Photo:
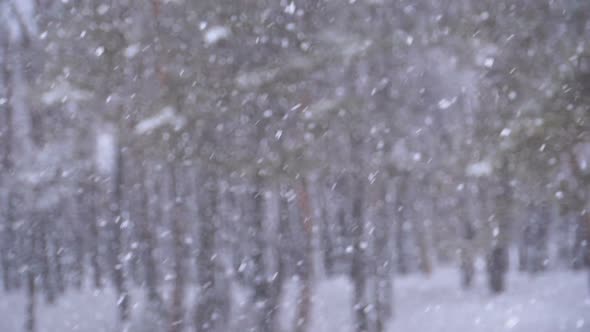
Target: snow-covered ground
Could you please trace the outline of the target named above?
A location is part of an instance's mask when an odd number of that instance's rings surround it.
[[[416,275],[395,279],[395,318],[389,327],[389,331],[417,332],[442,331],[467,332],[478,331],[486,332],[509,331],[531,332],[590,331],[590,294],[587,283],[587,274],[568,271],[550,271],[538,276],[515,273],[509,275],[508,291],[504,295],[494,296],[488,293],[483,275],[478,275],[477,283],[471,291],[464,291],[459,288],[457,270],[449,268],[440,268],[429,278]],[[51,306],[45,305],[41,300],[38,312],[38,332],[120,332],[120,328],[116,323],[114,306],[115,293],[108,289],[100,292],[89,291],[83,292],[72,291]],[[344,276],[318,283],[314,299],[315,307],[310,332],[350,332],[352,315],[350,302],[352,290],[350,282]],[[25,299],[22,293],[0,295],[0,331],[18,332],[23,330]],[[138,329],[142,320],[143,304],[135,301],[131,330],[144,331],[145,326]],[[292,287],[287,287],[283,316],[288,322],[292,317]],[[138,301],[144,297],[136,292],[133,298]]]
[[[472,290],[464,291],[459,288],[459,278],[455,269],[439,269],[432,277],[428,278],[416,275],[397,279],[395,287],[395,317],[389,327],[389,331],[419,332],[442,331],[467,332],[478,331],[486,332],[511,331],[529,332],[590,331],[590,299],[587,281],[587,274],[567,271],[550,271],[545,274],[534,277],[524,274],[510,273],[507,293],[499,296],[490,295],[485,286],[483,276],[479,276],[478,282]],[[350,327],[352,315],[350,313],[351,285],[345,278],[320,283],[316,300],[317,306],[312,331],[351,331]]]

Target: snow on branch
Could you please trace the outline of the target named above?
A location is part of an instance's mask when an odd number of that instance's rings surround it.
[[[263,68],[252,71],[239,73],[235,80],[235,82],[238,87],[242,89],[255,89],[278,80],[294,72],[309,71],[315,67],[316,63],[307,57],[299,56],[297,57],[293,57],[287,61],[285,65],[278,67]]]
[[[484,160],[479,162],[473,163],[467,166],[466,170],[466,174],[469,176],[476,177],[483,177],[488,176],[492,174],[492,166],[491,162],[487,161]]]
[[[329,48],[319,53],[290,57],[282,66],[265,67],[245,72],[239,73],[235,79],[236,85],[241,89],[256,89],[284,78],[286,78],[293,73],[310,72],[323,64],[334,61],[334,59],[340,59],[345,65],[349,65],[352,59],[366,52],[374,43],[370,40],[365,40],[353,37],[347,36],[339,32],[332,31],[322,34],[322,40]]]
[[[50,105],[69,100],[72,101],[80,101],[89,99],[93,96],[91,92],[75,88],[71,84],[66,81],[61,81],[51,87],[51,89],[43,93],[41,97],[41,101],[46,105]]]
[[[183,127],[186,121],[185,118],[177,114],[172,106],[168,106],[163,108],[159,113],[151,117],[145,119],[138,123],[135,128],[135,133],[141,135],[146,134],[164,126],[168,125],[172,126],[176,131]]]

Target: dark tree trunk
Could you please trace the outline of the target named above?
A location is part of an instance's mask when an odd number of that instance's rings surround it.
[[[329,277],[335,273],[334,268],[335,264],[334,260],[335,256],[335,249],[337,245],[337,241],[333,241],[333,237],[340,235],[339,218],[340,216],[337,214],[335,219],[328,211],[324,211],[323,216],[324,217],[323,224],[321,228],[321,233],[322,251],[326,273]],[[328,210],[327,204],[321,208]],[[324,198],[326,203],[328,198]],[[324,191],[322,194],[326,194]]]
[[[535,228],[535,240],[532,249],[531,265],[530,270],[534,273],[540,272],[546,270],[548,261],[548,224],[545,220],[541,220],[539,224]]]
[[[406,241],[405,228],[406,220],[404,220],[405,217],[403,212],[398,213],[395,223],[396,229],[395,233],[396,259],[396,271],[400,274],[406,274],[409,272],[408,259],[408,254],[406,251]],[[404,207],[399,207],[402,209]]]
[[[222,262],[223,259],[218,251],[220,238],[218,234],[222,215],[219,210],[219,202],[220,196],[216,171],[205,167],[198,176],[200,185],[198,191],[199,217],[197,225],[199,244],[197,251],[197,270],[199,291],[196,305],[195,320],[196,331],[225,331],[228,322],[230,297],[229,292],[229,283],[225,274],[225,267]]]
[[[390,218],[389,214],[390,210],[386,204],[386,199],[389,187],[386,183],[377,194],[374,205],[374,211],[375,219],[374,242],[375,276],[376,280],[374,290],[376,322],[376,332],[380,332],[384,331],[388,320],[392,317],[393,311],[393,288],[392,259],[393,249],[391,245],[392,224],[389,222]]]
[[[62,248],[61,242],[56,234],[51,234],[50,236],[53,253],[52,252],[53,260],[53,271],[54,279],[53,277],[54,286],[58,295],[64,294],[66,286],[64,275],[63,260],[63,256],[64,248]]]
[[[216,238],[216,222],[215,218],[217,211],[217,190],[215,180],[210,172],[204,172],[200,175],[200,188],[198,197],[199,205],[199,219],[197,224],[199,243],[197,255],[197,267],[199,291],[196,307],[196,313],[195,318],[196,330],[205,332],[216,330],[215,314],[217,310],[215,294],[216,286],[216,280],[215,276],[216,272],[215,254]]]
[[[298,191],[298,198],[301,220],[303,227],[303,241],[302,245],[304,250],[303,255],[303,263],[300,270],[301,278],[301,283],[297,302],[296,323],[295,332],[307,332],[310,318],[312,289],[313,267],[313,248],[312,244],[313,230],[312,211],[307,184],[305,179],[303,179]]]
[[[558,220],[558,224],[555,230],[557,234],[558,247],[557,258],[560,263],[560,265],[564,266],[571,267],[572,255],[572,247],[570,239],[571,223],[572,220],[571,215],[564,211],[563,205],[560,209],[560,217]]]
[[[572,265],[572,269],[579,270],[584,268],[585,253],[590,245],[587,240],[588,226],[586,225],[585,218],[582,216],[576,215],[576,221],[574,231],[575,236],[573,250]]]
[[[137,224],[140,241],[140,256],[144,266],[145,275],[144,277],[149,301],[156,309],[160,313],[163,309],[163,303],[160,295],[158,291],[158,282],[159,278],[154,253],[157,243],[153,234],[152,225],[150,217],[150,189],[148,185],[148,179],[146,169],[147,166],[145,162],[140,166],[140,188],[139,207]]]
[[[45,216],[41,217],[40,213],[34,213],[37,214],[32,217],[36,219],[41,218],[39,221],[38,231],[40,251],[40,272],[42,287],[46,297],[47,303],[54,304],[56,295],[55,293],[55,289],[51,279],[51,273],[50,258],[49,256],[50,252],[48,242],[47,235],[48,220]],[[43,214],[47,214],[44,210]]]
[[[82,225],[81,215],[80,211],[81,207],[78,203],[76,199],[68,199],[67,203],[69,224],[74,225],[73,234],[73,240],[74,260],[71,264],[73,277],[72,277],[74,286],[77,290],[81,289],[84,283],[85,273],[85,260],[87,252],[87,249],[85,245],[85,231]]]
[[[101,236],[98,224],[99,220],[98,219],[99,215],[97,211],[97,203],[99,200],[98,183],[97,185],[98,179],[93,169],[82,181],[81,186],[83,190],[78,199],[78,205],[82,207],[83,213],[80,214],[81,221],[87,225],[88,237],[88,246],[87,250],[89,251],[90,264],[92,271],[92,283],[95,289],[102,289],[103,285],[103,276],[100,258],[100,250]]]
[[[35,332],[37,324],[36,315],[36,286],[35,275],[33,271],[27,271],[26,275],[27,293],[26,317],[25,328],[25,332]]]
[[[34,213],[29,213],[30,223],[31,221],[28,237],[27,245],[29,246],[27,259],[28,267],[23,275],[25,280],[26,293],[27,299],[26,298],[25,325],[25,332],[35,332],[37,328],[37,317],[36,313],[37,301],[37,282],[36,280],[39,273],[39,261],[38,259],[40,252],[43,248],[38,247],[41,245],[40,240],[43,236],[38,229],[39,225],[39,221]]]
[[[1,244],[2,252],[2,273],[4,288],[7,292],[19,287],[18,277],[16,271],[15,251],[14,250],[16,242],[14,228],[13,229],[14,219],[14,210],[11,202],[10,193],[5,198],[5,210],[4,226],[2,229],[2,240]]]
[[[253,299],[256,309],[255,326],[255,330],[261,332],[273,332],[272,322],[269,315],[270,310],[268,301],[271,295],[271,291],[265,259],[265,252],[267,249],[267,244],[265,238],[264,220],[265,216],[264,201],[264,181],[261,175],[257,173],[254,179],[254,189],[253,193],[254,205],[253,218],[254,240],[254,251],[252,257],[252,262],[254,274],[254,295]]]
[[[585,215],[586,225],[586,241],[587,245],[586,248],[585,257],[586,267],[588,271],[588,286],[590,291],[590,215]]]
[[[510,222],[511,215],[510,210],[512,202],[512,189],[510,184],[508,159],[504,158],[499,176],[501,191],[496,197],[496,216],[495,225],[492,230],[492,244],[489,252],[487,256],[487,263],[488,279],[490,290],[494,293],[500,293],[504,292],[506,287],[505,283],[506,275],[508,271],[509,264],[508,247],[509,231],[508,226]]]
[[[590,285],[590,215],[586,214],[585,216],[584,214],[585,226],[585,234],[586,244],[584,256],[585,265],[588,270],[589,276],[589,287]]]
[[[529,228],[527,224],[522,230],[521,239],[518,249],[518,267],[519,271],[523,272],[528,270],[529,262],[529,245],[528,241],[529,233]]]
[[[550,217],[549,215],[550,211],[546,206],[532,209],[523,229],[521,236],[521,242],[519,248],[519,270],[535,273],[545,270],[549,258],[548,253],[548,237]]]
[[[474,273],[475,275],[474,261],[472,243],[475,237],[475,231],[473,226],[466,215],[461,223],[462,228],[461,232],[463,242],[460,251],[461,284],[463,288],[470,288],[473,283]]]
[[[356,177],[354,180],[352,208],[352,215],[354,226],[353,232],[354,236],[354,248],[351,271],[351,278],[353,282],[354,292],[353,298],[354,328],[354,332],[368,332],[369,326],[369,319],[367,313],[368,306],[367,281],[367,266],[366,268],[367,259],[365,251],[367,245],[364,241],[363,199],[364,191],[364,184],[362,178]]]
[[[505,248],[501,246],[494,246],[491,250],[487,258],[487,264],[489,280],[489,287],[493,293],[502,293],[505,289],[505,275],[507,271],[508,265],[508,254]]]
[[[281,195],[279,189],[279,202],[278,207],[279,211],[278,240],[276,248],[276,275],[273,275],[270,279],[271,292],[269,301],[270,315],[270,319],[273,331],[280,331],[279,311],[282,297],[283,286],[285,279],[285,262],[290,246],[285,244],[289,231],[290,214],[289,207],[290,205],[288,199],[283,195]]]
[[[185,276],[186,270],[184,264],[184,257],[186,253],[184,241],[184,235],[185,233],[183,220],[181,220],[182,208],[182,203],[183,199],[180,194],[178,172],[177,166],[171,162],[168,166],[170,183],[169,197],[171,201],[170,219],[172,236],[174,249],[174,260],[173,264],[174,278],[174,282],[171,299],[170,320],[169,332],[176,332],[183,331],[185,325],[184,320],[185,313],[184,308]]]
[[[10,177],[13,169],[12,154],[13,133],[12,122],[12,114],[13,110],[10,102],[6,102],[4,106],[0,105],[0,143],[2,148],[2,152],[0,168],[0,220],[3,226],[0,233],[1,237],[0,257],[2,266],[2,275],[4,288],[7,292],[18,287],[18,283],[15,268],[16,268],[14,246],[15,237],[13,226],[15,220],[14,211],[12,200]],[[0,57],[3,91],[6,98],[10,101],[12,97],[12,86],[10,82],[10,70],[7,61],[7,45],[4,45],[3,53]]]
[[[396,206],[395,234],[396,272],[400,274],[407,274],[409,271],[409,267],[407,247],[406,225],[408,221],[409,211],[408,212],[409,207],[406,203],[407,199],[407,174],[402,174],[398,184]]]
[[[122,260],[122,255],[123,249],[122,245],[123,221],[122,215],[124,178],[123,171],[124,168],[122,147],[117,147],[117,160],[115,170],[114,181],[113,185],[114,191],[111,204],[112,211],[111,230],[112,241],[110,246],[111,250],[110,254],[112,262],[113,283],[118,296],[117,302],[117,306],[119,310],[119,318],[121,322],[125,322],[129,319],[130,313],[130,309],[129,305],[130,301],[126,283],[124,264]]]

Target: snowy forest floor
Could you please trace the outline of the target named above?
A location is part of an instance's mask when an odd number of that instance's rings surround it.
[[[510,273],[507,292],[499,296],[490,295],[486,287],[484,277],[481,273],[473,289],[466,291],[460,289],[458,285],[458,271],[446,268],[437,270],[430,278],[417,275],[398,278],[395,285],[395,316],[387,331],[412,332],[450,331],[465,332],[479,331],[486,332],[510,331],[529,332],[583,331],[590,331],[590,298],[587,283],[587,274],[567,271],[551,271],[535,277],[526,274]],[[352,289],[346,278],[320,283],[317,300],[317,309],[312,331],[350,331],[351,315],[346,313],[349,307]]]
[[[471,332],[476,331],[518,331],[525,332],[590,331],[590,298],[587,281],[588,275],[584,272],[558,271],[552,270],[536,276],[510,271],[507,293],[497,296],[490,295],[486,288],[484,276],[481,271],[472,290],[464,291],[459,288],[457,270],[449,268],[438,268],[430,278],[416,274],[395,279],[395,317],[387,331],[419,332],[444,331]],[[38,332],[119,332],[114,305],[116,298],[113,290],[106,289],[101,291],[70,291],[53,305],[47,305],[40,299],[38,313]],[[310,331],[317,332],[351,332],[351,284],[347,278],[339,277],[318,282]],[[23,331],[25,300],[24,293],[0,294],[0,331],[17,332]],[[132,294],[134,301],[133,316],[130,330],[134,332],[153,330],[146,327],[141,293],[137,291]],[[282,312],[283,322],[291,322],[293,315],[293,287],[287,287]],[[247,306],[237,301],[238,317],[247,314]]]

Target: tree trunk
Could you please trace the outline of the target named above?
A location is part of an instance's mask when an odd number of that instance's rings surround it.
[[[252,261],[254,276],[254,295],[253,299],[255,308],[255,330],[261,332],[273,332],[272,322],[269,315],[271,311],[269,307],[269,300],[271,293],[271,289],[269,281],[267,268],[265,260],[265,253],[268,248],[265,237],[264,224],[265,213],[264,204],[264,181],[261,175],[257,172],[254,179],[254,189],[253,193],[254,205],[253,218],[254,240],[255,245],[253,250]]]
[[[79,290],[81,289],[84,283],[85,275],[85,260],[87,252],[87,248],[85,246],[85,231],[84,229],[80,211],[81,207],[77,202],[75,195],[74,198],[67,199],[67,218],[69,219],[69,223],[74,227],[73,232],[74,260],[72,263],[73,283],[75,288]]]
[[[354,233],[354,248],[351,271],[351,278],[353,282],[354,292],[353,299],[354,323],[354,327],[353,331],[358,332],[369,332],[369,319],[367,313],[368,308],[367,279],[367,271],[366,263],[367,259],[365,251],[368,245],[364,240],[364,228],[363,211],[364,203],[363,199],[364,191],[364,186],[363,179],[358,176],[354,178],[352,209],[352,215],[354,226],[353,235]]]
[[[490,289],[493,293],[503,293],[506,287],[505,280],[509,265],[508,247],[509,239],[509,229],[511,214],[512,195],[513,193],[510,183],[509,172],[509,166],[507,158],[505,156],[499,174],[499,179],[501,191],[495,198],[496,206],[496,219],[489,219],[492,224],[491,230],[492,234],[492,244],[487,257],[488,280]]]
[[[140,199],[137,224],[140,241],[140,256],[144,266],[145,275],[144,277],[149,301],[156,309],[160,313],[163,309],[163,303],[160,295],[158,291],[158,274],[156,260],[154,254],[154,250],[157,245],[153,232],[150,216],[150,189],[148,185],[148,178],[146,170],[147,166],[145,162],[140,165]]]
[[[465,289],[472,287],[475,272],[474,263],[474,255],[473,250],[474,250],[475,228],[471,222],[472,214],[467,212],[471,211],[468,198],[465,197],[466,193],[461,193],[462,196],[460,208],[462,212],[459,216],[459,224],[461,237],[460,252],[461,285]]]
[[[584,216],[576,215],[576,221],[574,231],[575,236],[573,250],[572,265],[572,269],[579,270],[584,268],[584,260],[586,251],[590,245],[587,240],[586,229],[587,227]]]
[[[585,264],[588,271],[588,281],[589,291],[590,289],[590,215],[586,214],[584,217],[585,221],[586,238],[586,242],[585,259]]]
[[[169,186],[169,197],[172,208],[170,211],[170,217],[172,237],[174,249],[174,260],[173,264],[174,282],[171,299],[170,320],[169,332],[178,332],[183,331],[185,325],[184,320],[184,306],[185,276],[184,257],[186,252],[184,242],[184,225],[181,219],[181,211],[183,199],[180,194],[178,178],[178,170],[176,165],[171,162],[168,166],[170,183]]]
[[[129,303],[130,303],[126,282],[124,264],[122,260],[122,238],[123,228],[122,230],[123,220],[122,215],[124,178],[123,171],[123,154],[122,149],[119,145],[117,148],[117,158],[113,185],[114,191],[111,204],[112,209],[111,224],[111,237],[112,235],[111,252],[113,281],[118,297],[117,302],[117,306],[119,310],[119,318],[121,322],[125,322],[129,319],[130,311]]]
[[[25,272],[23,274],[27,299],[26,298],[25,325],[25,332],[35,332],[37,328],[37,318],[36,314],[37,300],[37,277],[43,268],[40,264],[38,255],[43,254],[40,241],[44,235],[39,228],[43,221],[39,222],[38,215],[36,215],[36,211],[30,211],[28,214],[29,223],[27,233],[27,239],[25,243],[28,254],[25,259],[27,264]],[[28,205],[31,210],[32,204]]]
[[[406,204],[412,207],[411,211],[406,210],[406,213],[410,212],[414,214],[412,229],[418,249],[419,257],[419,263],[418,268],[424,275],[429,276],[432,274],[432,264],[429,247],[427,229],[425,225],[425,221],[422,217],[423,213],[420,213],[421,206],[418,206],[415,200],[418,195],[415,191],[417,187],[413,186],[412,195],[406,202],[413,201],[413,204]],[[425,186],[426,182],[424,180],[416,184]]]
[[[12,150],[13,139],[12,117],[13,109],[10,102],[6,102],[4,106],[0,105],[0,144],[2,144],[2,158],[0,168],[0,207],[2,211],[2,230],[1,253],[2,273],[4,289],[7,291],[17,288],[18,284],[16,273],[15,253],[13,249],[14,239],[14,232],[13,225],[15,220],[14,209],[11,199],[12,186],[9,175],[11,174],[13,169]],[[7,100],[11,101],[12,97],[12,85],[10,81],[10,71],[8,61],[8,45],[3,45],[3,52],[0,58],[1,69],[0,73],[2,81],[3,93]]]
[[[47,235],[48,219],[46,216],[41,217],[41,213],[45,215],[47,211],[40,212],[34,213],[33,218],[39,219],[39,225],[37,229],[40,243],[39,242],[40,248],[40,272],[42,287],[46,297],[47,302],[51,304],[55,303],[55,295],[56,297],[54,286],[51,279],[51,271],[49,254],[50,252],[48,244],[48,233]]]
[[[35,332],[37,324],[36,315],[36,288],[35,275],[33,271],[29,270],[26,274],[27,294],[26,316],[25,329],[26,332]]]
[[[505,288],[505,274],[507,270],[508,264],[508,254],[505,248],[496,244],[491,250],[487,258],[487,262],[489,281],[489,287],[493,293],[500,293],[504,292]]]
[[[98,185],[97,184],[98,180],[94,170],[92,170],[82,181],[81,186],[83,190],[79,197],[77,204],[82,207],[82,210],[87,212],[81,215],[81,221],[87,225],[88,231],[88,248],[90,259],[90,265],[92,269],[92,283],[95,289],[102,289],[103,285],[103,280],[102,269],[100,259],[100,250],[101,236],[98,224],[99,215],[97,211],[97,203],[99,199]]]
[[[529,243],[528,239],[530,235],[529,225],[525,225],[522,230],[520,242],[518,248],[518,267],[519,271],[524,272],[528,270],[529,264]]]
[[[588,282],[589,292],[590,290],[590,244],[586,249],[586,264],[588,272]],[[587,230],[587,242],[590,243],[590,216],[586,216],[586,218],[587,224],[586,222]]]
[[[217,200],[217,184],[211,172],[204,171],[199,175],[200,179],[200,188],[198,197],[199,207],[199,219],[197,224],[199,243],[197,255],[197,269],[199,290],[195,317],[196,331],[200,331],[207,332],[216,330],[217,324],[215,315],[218,310],[216,300],[216,260],[215,253],[217,225],[216,226]]]
[[[407,175],[403,174],[400,179],[397,187],[396,212],[396,217],[395,224],[396,228],[395,233],[396,259],[396,272],[403,275],[409,273],[406,230],[407,219],[409,212],[407,211],[409,208],[406,203],[407,187]]]
[[[305,179],[302,179],[298,189],[298,200],[301,213],[304,235],[304,243],[302,244],[304,248],[303,259],[303,265],[301,271],[301,279],[300,292],[298,295],[295,332],[306,332],[309,326],[311,306],[313,270],[313,248],[312,244],[313,230],[312,212],[307,183]]]
[[[7,292],[13,290],[14,288],[18,288],[18,277],[16,271],[16,265],[14,247],[15,249],[15,234],[13,226],[14,222],[14,209],[11,202],[10,193],[3,197],[5,199],[2,203],[4,204],[5,217],[3,221],[1,249],[2,247],[2,253],[1,257],[2,261],[2,273],[4,288]]]
[[[428,248],[428,243],[425,224],[423,220],[416,218],[414,221],[414,227],[412,227],[418,247],[419,253],[419,269],[424,275],[429,276],[432,274],[432,264]]]
[[[392,226],[390,220],[388,205],[386,203],[389,187],[387,182],[383,187],[379,187],[373,208],[373,212],[375,223],[375,229],[373,233],[375,268],[375,276],[376,280],[374,290],[376,322],[376,332],[380,332],[384,331],[388,320],[392,317],[393,311],[393,292],[392,257],[393,249],[391,245]]]
[[[54,265],[55,268],[54,273],[54,279],[55,287],[59,295],[64,294],[66,285],[65,284],[63,266],[63,249],[59,241],[56,236],[52,236],[52,242]]]
[[[276,260],[276,274],[271,277],[270,280],[271,293],[269,301],[270,315],[270,319],[273,331],[280,331],[281,329],[279,317],[280,307],[282,296],[283,286],[285,279],[285,261],[288,255],[290,248],[290,246],[284,243],[287,236],[288,238],[290,217],[289,202],[285,195],[281,195],[280,188],[277,193],[279,195],[278,210],[278,216],[279,220],[277,241],[275,258]]]
[[[230,301],[229,289],[230,284],[227,278],[219,243],[220,239],[218,232],[221,222],[219,185],[216,171],[205,164],[199,175],[198,205],[199,216],[197,226],[199,244],[197,252],[197,268],[199,292],[196,305],[195,320],[196,331],[225,331],[229,319]]]

